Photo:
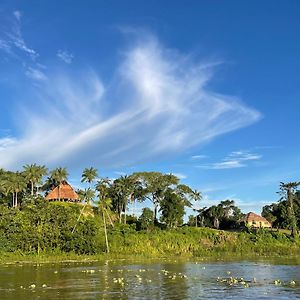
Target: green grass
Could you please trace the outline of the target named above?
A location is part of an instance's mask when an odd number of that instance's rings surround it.
[[[110,232],[108,237],[110,245],[110,253],[109,255],[100,251],[96,254],[92,255],[79,255],[72,252],[64,253],[59,251],[43,252],[39,255],[35,254],[28,254],[20,252],[10,253],[0,253],[0,263],[17,261],[42,262],[77,261],[102,260],[106,259],[129,258],[163,258],[168,257],[191,258],[221,258],[234,259],[246,257],[286,257],[291,256],[295,257],[300,255],[300,238],[293,239],[288,234],[281,232],[259,231],[255,233],[237,232],[229,232],[205,228],[194,228],[186,227],[172,230],[139,231],[129,230],[120,230],[116,229]],[[98,238],[103,240],[103,235]]]

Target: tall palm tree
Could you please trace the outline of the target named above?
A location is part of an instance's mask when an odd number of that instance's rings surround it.
[[[287,202],[288,204],[288,214],[289,222],[291,229],[291,234],[293,237],[297,236],[298,230],[297,226],[297,222],[295,214],[294,205],[295,193],[297,188],[300,184],[300,182],[291,182],[285,183],[281,182],[280,185],[280,192],[279,192]]]
[[[114,225],[113,224],[110,218],[110,215],[112,206],[112,202],[110,198],[109,197],[109,188],[111,187],[111,183],[109,179],[107,178],[103,178],[105,179],[101,179],[97,182],[96,189],[98,192],[98,200],[99,198],[98,205],[99,210],[102,214],[103,222],[105,236],[106,246],[107,253],[109,253],[109,246],[107,232],[107,227],[105,214],[107,215],[110,220],[112,226]]]
[[[39,166],[35,164],[28,165],[28,164],[24,166],[23,165],[25,180],[31,184],[31,195],[33,195],[36,184],[41,183],[43,176],[47,175],[48,171],[48,169],[43,165],[44,166]]]
[[[125,175],[126,176],[122,176],[116,180],[115,181],[115,186],[114,184],[115,191],[118,196],[120,208],[119,211],[119,220],[121,224],[121,213],[124,212],[124,223],[126,224],[127,207],[129,202],[131,204],[134,200],[135,199],[134,195],[136,190],[136,182],[132,177]]]
[[[24,177],[20,172],[16,172],[16,173],[11,172],[9,173],[8,173],[6,178],[2,187],[4,188],[6,194],[12,194],[12,205],[13,207],[17,207],[18,205],[18,194],[26,189],[26,183]]]
[[[90,168],[86,168],[83,170],[81,182],[86,182],[90,184],[90,188],[91,187],[91,183],[98,177],[98,174],[97,169],[96,169],[92,167]]]
[[[100,178],[102,179],[98,180],[95,187],[97,192],[98,192],[98,200],[99,198],[98,205],[99,207],[99,201],[105,201],[104,200],[109,198],[110,199],[109,194],[109,190],[111,187],[111,180],[108,178]],[[114,227],[111,216],[110,217],[111,213],[112,201],[110,200],[110,202],[109,209],[104,210],[109,220],[112,227]]]
[[[62,167],[59,167],[50,172],[52,173],[49,175],[57,182],[58,186],[58,200],[60,201],[60,188],[61,183],[67,181],[68,175],[69,175],[67,169]]]
[[[95,196],[95,191],[89,188],[86,188],[88,189],[78,191],[78,193],[81,199],[85,201],[85,203],[80,213],[76,223],[72,231],[73,234],[79,221],[83,213],[86,206],[91,204]]]
[[[99,201],[99,209],[102,214],[104,229],[106,245],[107,253],[109,253],[109,246],[107,232],[107,227],[106,222],[105,213],[109,215],[109,213],[111,210],[112,203],[111,200],[112,199],[106,198]]]

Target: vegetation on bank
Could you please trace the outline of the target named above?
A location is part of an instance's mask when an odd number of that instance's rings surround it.
[[[24,260],[29,256],[61,256],[65,259],[69,256],[71,260],[74,255],[100,255],[106,252],[106,244],[103,223],[102,214],[87,215],[80,219],[74,233],[72,230],[77,221],[80,210],[77,204],[59,203],[48,203],[40,200],[40,203],[28,205],[21,210],[13,210],[3,206],[0,207],[0,253],[13,253]],[[136,230],[136,225],[122,225],[109,226],[107,234],[111,255],[122,256],[129,256],[134,255],[148,257],[181,256],[215,256],[229,254],[233,256],[254,255],[300,255],[300,238],[294,238],[288,234],[275,231],[259,230],[255,232],[231,232],[207,228],[185,227],[173,229],[164,229],[154,228],[146,230]],[[86,210],[92,210],[92,206]]]
[[[278,203],[263,208],[263,215],[279,228],[291,229],[292,234],[261,229],[254,231],[246,227],[244,232],[240,230],[240,221],[243,216],[241,211],[232,200],[226,200],[210,207],[195,210],[197,216],[190,216],[188,224],[183,225],[183,217],[185,213],[185,207],[192,207],[192,203],[201,199],[201,193],[181,183],[175,175],[156,172],[141,172],[111,180],[107,178],[98,179],[97,169],[92,168],[84,169],[81,180],[88,187],[77,191],[81,198],[81,203],[55,202],[46,201],[44,197],[55,187],[68,179],[68,171],[64,168],[58,168],[48,173],[45,166],[25,165],[23,172],[15,172],[0,170],[0,252],[3,257],[10,257],[13,252],[16,257],[41,257],[54,256],[59,257],[83,255],[95,256],[105,254],[127,256],[135,255],[149,257],[180,256],[214,256],[230,254],[235,256],[250,255],[300,255],[300,241],[297,235],[300,223],[300,193],[296,190],[299,182],[281,184],[280,189],[282,197]],[[137,201],[141,202],[147,199],[152,203],[152,209],[146,206],[139,218],[128,215],[128,206]],[[46,174],[50,175],[44,180]]]

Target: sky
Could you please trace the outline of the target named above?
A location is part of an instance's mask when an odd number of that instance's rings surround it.
[[[226,199],[233,199],[243,212],[261,212],[262,206],[278,201],[278,183],[299,180],[300,146],[299,132],[300,86],[299,78],[300,62],[300,1],[192,1],[114,1],[46,1],[1,1],[0,8],[0,167],[19,171],[25,163],[46,164],[50,169],[60,166],[69,168],[71,185],[78,186],[83,168],[92,166],[97,168],[101,176],[113,178],[138,171],[157,171],[175,174],[186,184],[202,192],[203,198],[195,207],[209,206]]]

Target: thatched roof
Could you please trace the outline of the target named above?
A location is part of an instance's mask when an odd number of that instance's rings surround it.
[[[250,223],[254,221],[255,222],[262,222],[267,223],[265,222],[271,223],[268,220],[263,217],[252,212],[249,212],[243,219],[244,222]]]
[[[58,199],[70,201],[77,201],[79,200],[79,196],[78,195],[72,187],[71,185],[70,185],[66,182],[62,182],[59,186],[55,187],[46,197],[46,200],[58,200]]]

